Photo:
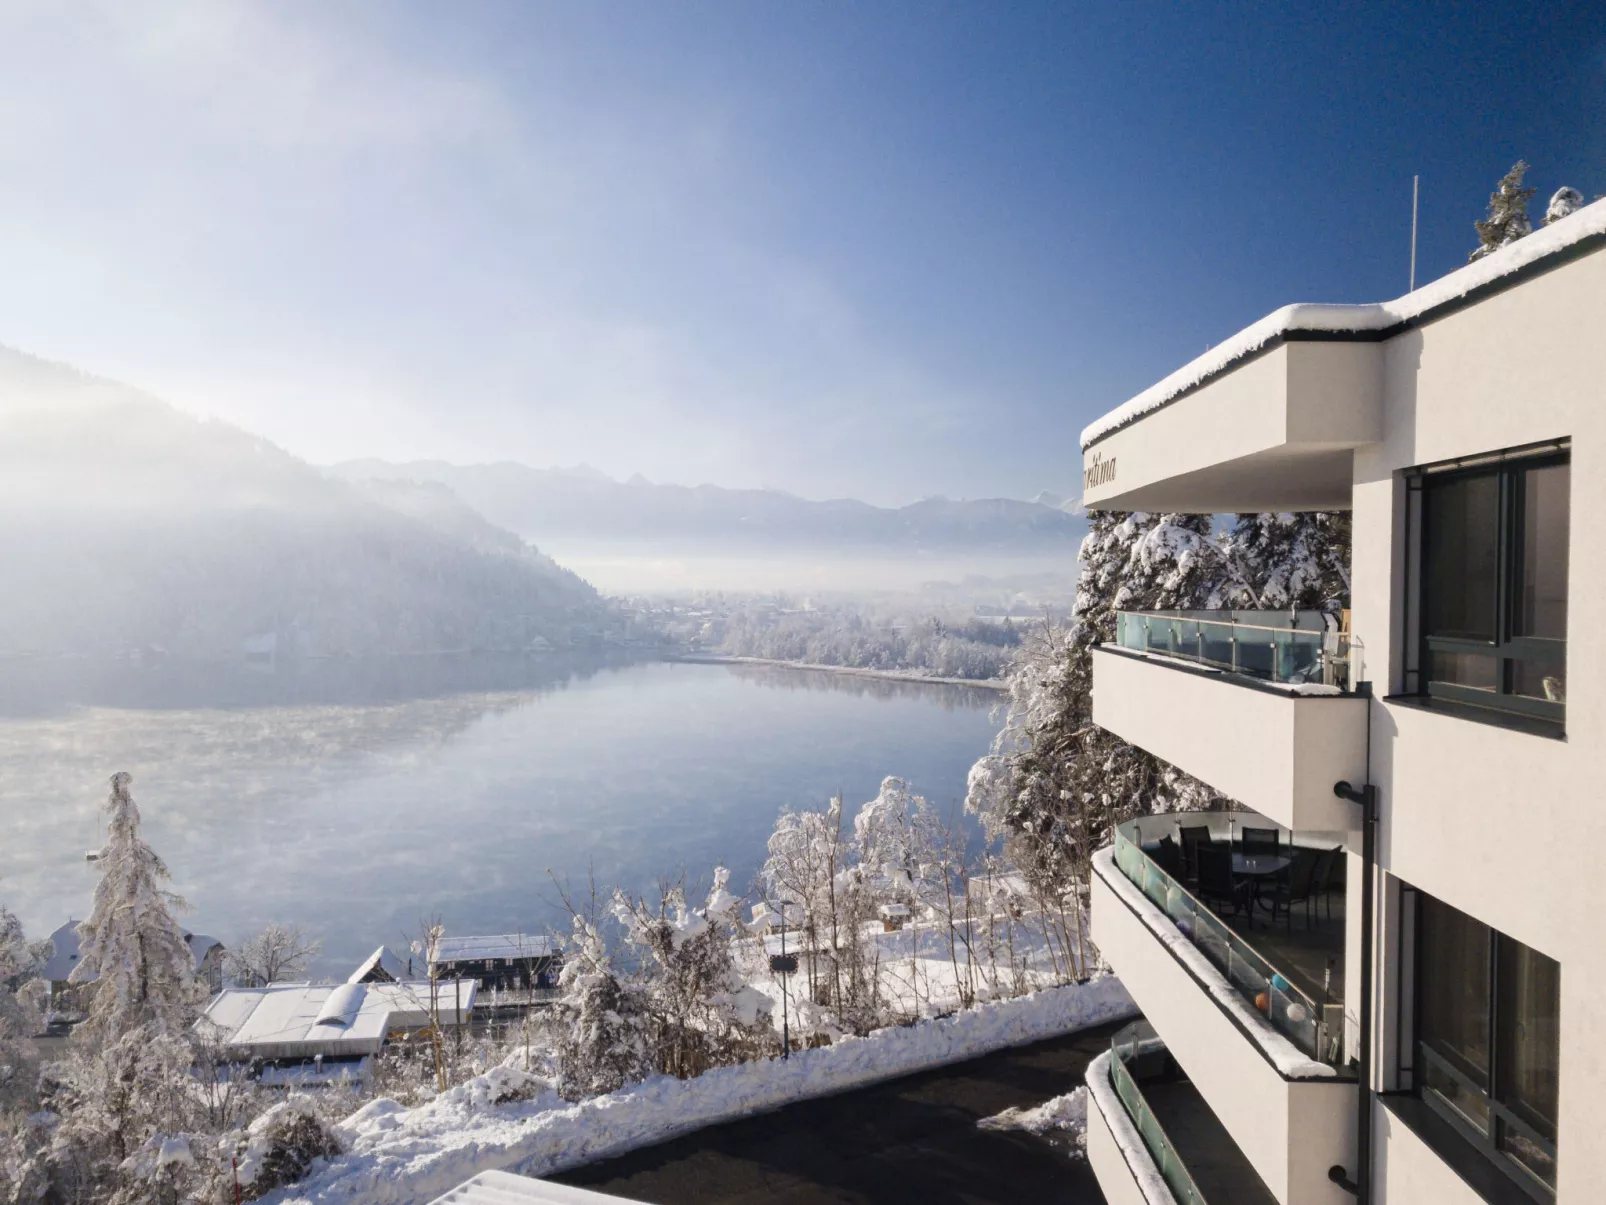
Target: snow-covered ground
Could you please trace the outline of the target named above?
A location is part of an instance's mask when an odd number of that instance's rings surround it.
[[[717,1069],[689,1081],[660,1076],[603,1097],[572,1105],[518,1073],[502,1068],[450,1090],[427,1104],[410,1110],[385,1099],[371,1102],[339,1127],[348,1152],[321,1166],[304,1182],[263,1199],[275,1205],[340,1202],[344,1205],[421,1205],[483,1170],[500,1169],[543,1176],[659,1142],[699,1128],[1121,1019],[1134,1014],[1130,999],[1116,978],[1107,977],[981,1005],[963,1012],[795,1053],[790,1060],[772,1059]],[[537,1089],[531,1100],[490,1103],[510,1088]]]
[[[1068,1140],[1072,1157],[1086,1157],[1087,1087],[1081,1084],[1070,1092],[1053,1098],[1033,1108],[1011,1108],[977,1122],[979,1128],[1002,1131],[1019,1130],[1041,1136],[1058,1133]]]

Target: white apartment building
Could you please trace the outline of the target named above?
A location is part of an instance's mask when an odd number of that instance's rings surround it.
[[[1239,811],[1135,820],[1094,861],[1093,937],[1147,1018],[1090,1068],[1089,1155],[1110,1205],[1265,1202],[1295,1205],[1601,1202],[1606,1190],[1606,878],[1606,641],[1590,638],[1587,621],[1606,592],[1606,498],[1606,202],[1599,202],[1394,302],[1366,306],[1291,306],[1270,315],[1097,422],[1083,432],[1085,504],[1093,510],[1211,512],[1350,510],[1353,519],[1352,610],[1345,616],[1194,612],[1120,616],[1117,640],[1094,651],[1094,720],[1219,789]]]

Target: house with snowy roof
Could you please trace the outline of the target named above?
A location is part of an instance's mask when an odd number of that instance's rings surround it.
[[[1593,889],[1606,839],[1599,751],[1606,742],[1606,656],[1580,625],[1606,590],[1606,532],[1586,519],[1606,506],[1606,204],[1599,200],[1396,300],[1374,305],[1291,305],[1253,324],[1099,419],[1082,433],[1084,504],[1091,512],[1348,512],[1352,526],[1350,610],[1336,629],[1314,615],[1199,610],[1117,612],[1109,640],[1093,650],[1093,722],[1235,800],[1232,811],[1143,816],[1121,824],[1092,862],[1092,937],[1146,1018],[1089,1067],[1088,1156],[1107,1200],[1152,1205],[1205,1200],[1288,1205],[1564,1205],[1598,1201],[1606,1148],[1606,948]]]
[[[513,933],[481,936],[442,937],[429,963],[429,974],[436,978],[455,976],[475,978],[486,991],[529,991],[555,987],[561,964],[559,949],[554,941],[547,936]]]
[[[382,1051],[387,1042],[408,1039],[430,1030],[437,1020],[442,1030],[457,1030],[470,1024],[479,989],[475,980],[454,980],[328,984],[284,983],[258,988],[227,988],[214,997],[195,1025],[196,1032],[221,1046],[228,1059],[257,1068],[259,1074],[273,1072],[282,1082],[284,1069],[313,1065],[321,1076],[344,1074],[362,1079],[368,1072],[368,1059]]]
[[[387,947],[382,945],[360,963],[348,978],[347,983],[366,983],[403,982],[414,978],[411,958],[404,960]]]
[[[52,999],[59,999],[62,993],[80,988],[85,985],[69,985],[68,980],[81,955],[77,926],[80,922],[70,919],[50,936],[54,951],[40,976],[51,983]],[[221,941],[213,937],[184,930],[183,935],[194,959],[196,976],[214,993],[222,989],[226,948]]]

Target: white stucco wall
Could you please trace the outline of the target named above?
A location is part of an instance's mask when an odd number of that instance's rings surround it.
[[[1375,1205],[1487,1205],[1483,1198],[1406,1126],[1380,1105],[1374,1109],[1375,1161],[1374,1173]]]
[[[1215,787],[1234,800],[1292,830],[1344,831],[1354,824],[1354,807],[1332,794],[1335,781],[1365,781],[1367,704],[1363,698],[1308,697],[1257,689],[1227,676],[1191,673],[1165,660],[1094,650],[1094,722]]]
[[[1594,902],[1606,843],[1606,642],[1592,638],[1589,626],[1606,585],[1602,528],[1589,520],[1606,506],[1606,254],[1596,252],[1384,345],[1385,429],[1382,443],[1356,452],[1354,502],[1353,627],[1367,645],[1373,674],[1395,690],[1401,685],[1404,495],[1398,472],[1409,467],[1566,437],[1572,440],[1567,736],[1561,741],[1383,702],[1372,710],[1372,778],[1381,787],[1380,862],[1385,870],[1560,961],[1562,969],[1561,1066],[1558,1148],[1559,1202],[1597,1200],[1597,1168],[1606,1157],[1606,1063],[1598,1037],[1606,1031],[1606,912]]]

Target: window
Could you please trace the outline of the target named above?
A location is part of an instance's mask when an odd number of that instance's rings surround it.
[[[1416,1062],[1418,1091],[1427,1103],[1459,1129],[1539,1201],[1551,1200],[1555,1186],[1559,1046],[1560,964],[1433,898],[1418,892]]]
[[[1411,480],[1411,529],[1420,545],[1418,571],[1411,578],[1421,596],[1414,602],[1419,644],[1407,673],[1407,688],[1433,697],[1560,722],[1565,716],[1567,599],[1570,468],[1567,449],[1553,445],[1540,454],[1500,456],[1479,467],[1452,466],[1420,470]]]

